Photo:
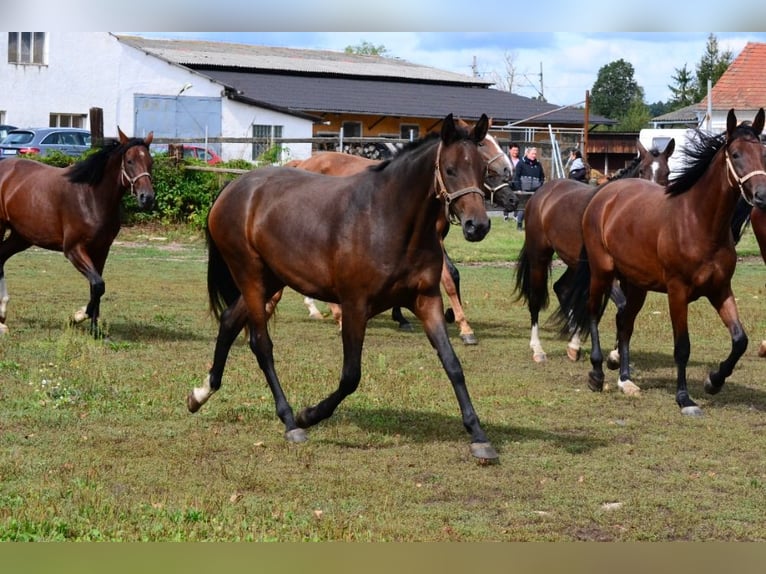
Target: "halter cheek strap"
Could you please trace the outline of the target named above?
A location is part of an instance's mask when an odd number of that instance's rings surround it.
[[[734,183],[738,185],[742,198],[751,206],[753,206],[753,201],[746,196],[743,186],[743,184],[756,175],[766,175],[766,171],[762,170],[755,170],[742,177],[739,177],[734,168],[727,149],[725,152],[725,157],[728,170],[727,173],[727,179],[732,178]]]
[[[509,187],[509,183],[505,181],[498,185],[493,187],[487,183],[487,177],[490,172],[490,166],[496,161],[501,158],[505,155],[502,151],[487,161],[486,165],[485,178],[483,185],[486,190],[490,192],[490,202],[494,204],[494,193],[500,189],[504,187]]]
[[[129,183],[131,195],[135,195],[134,184],[142,177],[148,177],[151,183],[152,179],[150,172],[142,172],[135,176],[131,178],[127,172],[125,168],[124,156],[121,165],[121,180],[125,179]]]
[[[451,223],[456,225],[460,223],[459,218],[452,210],[452,202],[461,197],[470,193],[477,193],[484,197],[483,191],[474,186],[461,189],[451,193],[447,189],[447,187],[442,177],[440,169],[440,156],[442,145],[440,141],[437,151],[435,164],[434,185],[436,197],[445,201],[445,213],[448,219]]]

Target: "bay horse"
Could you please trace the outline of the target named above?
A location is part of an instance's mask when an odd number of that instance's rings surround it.
[[[211,206],[207,228],[209,255],[207,281],[211,308],[220,323],[212,365],[202,386],[193,389],[186,402],[190,412],[195,412],[221,387],[223,370],[233,341],[246,326],[250,345],[274,398],[277,414],[285,426],[285,438],[293,443],[308,440],[304,430],[331,416],[344,398],[356,390],[361,376],[361,355],[368,321],[373,316],[396,305],[408,308],[421,320],[430,344],[434,347],[456,395],[465,429],[471,434],[471,453],[484,462],[498,458],[472,405],[461,366],[448,337],[439,283],[443,257],[437,226],[439,218],[459,220],[465,239],[480,242],[491,229],[481,186],[484,164],[478,149],[489,125],[485,114],[470,131],[459,128],[450,113],[442,123],[441,132],[411,143],[393,158],[352,176],[335,177],[287,167],[267,167],[254,170],[229,183]],[[342,305],[343,363],[338,388],[319,403],[294,414],[275,371],[272,341],[268,332],[269,298],[286,286],[306,295]]]
[[[556,253],[567,268],[559,279],[553,284],[553,289],[560,303],[569,289],[578,264],[583,243],[581,220],[586,207],[596,192],[610,181],[627,178],[639,178],[667,186],[670,171],[668,161],[675,148],[675,142],[672,138],[664,150],[647,149],[637,140],[637,154],[629,166],[622,170],[617,178],[608,181],[597,187],[571,179],[558,179],[547,182],[528,200],[525,210],[525,239],[519,254],[515,271],[515,292],[517,300],[523,300],[529,309],[531,326],[530,346],[534,362],[544,362],[547,357],[539,338],[539,313],[549,305],[548,283],[551,274],[553,257]],[[573,331],[567,345],[567,357],[573,361],[580,360],[581,344],[579,331]]]
[[[479,150],[486,163],[483,186],[487,200],[494,202],[511,211],[516,210],[516,198],[510,189],[512,166],[510,160],[497,141],[490,133],[479,143]],[[439,221],[444,257],[441,280],[442,285],[451,305],[445,315],[449,323],[456,322],[459,328],[459,336],[465,345],[477,345],[478,340],[465,315],[460,294],[460,279],[459,272],[444,247],[444,240],[449,230],[449,225],[442,225]],[[376,165],[380,161],[341,152],[320,152],[305,160],[293,160],[285,165],[334,176],[344,176],[354,174]],[[397,306],[392,308],[392,319],[397,322],[401,330],[412,330],[412,326],[402,313],[401,308]],[[319,319],[324,318],[312,297],[304,297],[304,302],[308,309],[310,317]],[[330,303],[329,306],[333,319],[341,326],[342,315],[338,305]],[[471,126],[458,118],[457,124],[466,129]],[[282,293],[276,295],[272,307],[276,305]]]
[[[751,125],[743,121],[739,126],[733,109],[728,112],[726,132],[714,136],[697,129],[696,137],[685,145],[686,165],[667,187],[636,179],[615,181],[599,190],[587,206],[582,221],[584,247],[572,289],[556,313],[566,328],[589,328],[592,341],[589,386],[594,392],[603,390],[604,376],[598,326],[613,280],[618,279],[625,298],[617,312],[617,335],[620,358],[618,388],[630,383],[629,346],[636,316],[642,307],[648,291],[667,293],[674,340],[674,359],[677,370],[676,401],[683,415],[698,416],[703,412],[690,397],[687,387],[686,369],[690,354],[690,339],[688,329],[688,304],[702,297],[707,298],[729,331],[732,343],[730,353],[706,379],[704,387],[708,394],[718,394],[747,347],[748,339],[739,318],[731,283],[736,263],[736,252],[731,228],[734,211],[740,195],[760,209],[766,208],[766,174],[760,136],[764,126],[764,111],[761,107]]]
[[[153,204],[154,196],[151,173],[153,160],[148,150],[154,136],[152,131],[144,138],[129,138],[118,128],[119,138],[79,162],[64,168],[50,166],[30,159],[14,158],[0,161],[0,333],[7,332],[6,314],[9,298],[4,271],[5,262],[12,256],[33,246],[61,252],[88,281],[90,286],[89,303],[74,313],[73,321],[78,323],[90,318],[90,332],[95,337],[102,336],[98,324],[101,297],[106,292],[102,273],[111,246],[120,229],[119,211],[122,198],[127,191],[136,198],[139,208],[147,209]]]

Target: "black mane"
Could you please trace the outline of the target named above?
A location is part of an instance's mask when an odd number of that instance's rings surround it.
[[[639,168],[642,162],[642,157],[638,155],[633,158],[633,159],[630,165],[618,171],[613,177],[609,178],[610,181],[621,179],[638,177],[639,172]],[[657,158],[661,156],[661,152],[656,148],[654,147],[646,151],[653,157]]]
[[[710,135],[699,129],[695,129],[693,138],[689,139],[683,149],[685,160],[683,170],[669,182],[666,191],[669,195],[678,195],[687,191],[699,180],[706,171],[714,157],[727,143],[727,132],[716,135]],[[734,131],[731,140],[741,137],[751,137],[755,138],[759,137],[748,123],[742,123]]]
[[[410,154],[415,150],[419,149],[426,144],[431,142],[440,137],[440,134],[436,132],[430,132],[429,134],[419,139],[408,142],[391,158],[383,161],[376,165],[371,166],[369,169],[372,171],[380,171],[386,168],[388,165],[402,157]]]
[[[131,138],[124,144],[114,141],[106,144],[93,154],[71,166],[67,174],[69,181],[73,183],[84,183],[93,186],[97,185],[103,179],[106,167],[112,157],[120,157],[131,147],[138,145],[145,145],[143,139],[139,138]]]

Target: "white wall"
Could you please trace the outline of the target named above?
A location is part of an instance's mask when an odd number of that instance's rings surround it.
[[[116,137],[118,125],[126,135],[139,137],[147,134],[134,134],[134,94],[165,95],[176,96],[183,86],[190,83],[192,87],[183,93],[187,96],[222,97],[223,86],[194,72],[147,54],[122,43],[107,32],[49,32],[47,42],[47,66],[8,64],[7,32],[0,35],[0,110],[5,111],[5,123],[22,127],[48,127],[50,113],[86,114],[84,127],[90,129],[88,113],[91,107],[103,108],[104,136]],[[294,116],[236,102],[223,98],[222,137],[251,137],[253,123],[284,125],[283,137],[308,138],[312,135],[312,122]],[[223,144],[223,159],[251,159],[250,144]],[[296,158],[309,157],[311,144],[290,144],[290,155]]]

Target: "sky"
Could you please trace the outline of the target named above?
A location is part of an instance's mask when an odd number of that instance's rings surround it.
[[[543,33],[382,32],[131,32],[141,36],[212,40],[248,44],[343,51],[348,46],[358,46],[365,42],[386,48],[386,55],[419,64],[507,83],[509,65],[514,71],[514,93],[528,97],[537,97],[541,91],[548,102],[559,105],[573,105],[584,101],[586,91],[591,89],[602,67],[621,58],[634,67],[634,78],[644,90],[646,103],[670,100],[672,96],[670,86],[678,70],[686,66],[692,73],[705,53],[709,34],[713,33],[717,39],[720,53],[729,50],[735,58],[748,41],[766,42],[766,33],[732,33],[711,31],[694,33],[561,32]]]
[[[283,0],[132,0],[128,2],[105,2],[101,0],[69,0],[65,3],[40,0],[0,5],[0,16],[4,29],[91,31],[146,30],[141,35],[196,38],[288,47],[339,50],[366,42],[387,48],[387,55],[423,65],[493,79],[505,77],[508,60],[516,71],[514,92],[534,98],[541,90],[548,102],[569,106],[583,101],[602,67],[621,58],[633,65],[636,82],[644,89],[647,103],[669,100],[673,74],[685,65],[692,72],[704,53],[709,33],[715,33],[721,51],[730,50],[735,57],[748,41],[766,42],[766,14],[762,0],[730,0],[717,4],[645,0],[636,3],[611,0],[549,0],[525,3],[508,0],[392,0],[365,3],[358,0]]]

